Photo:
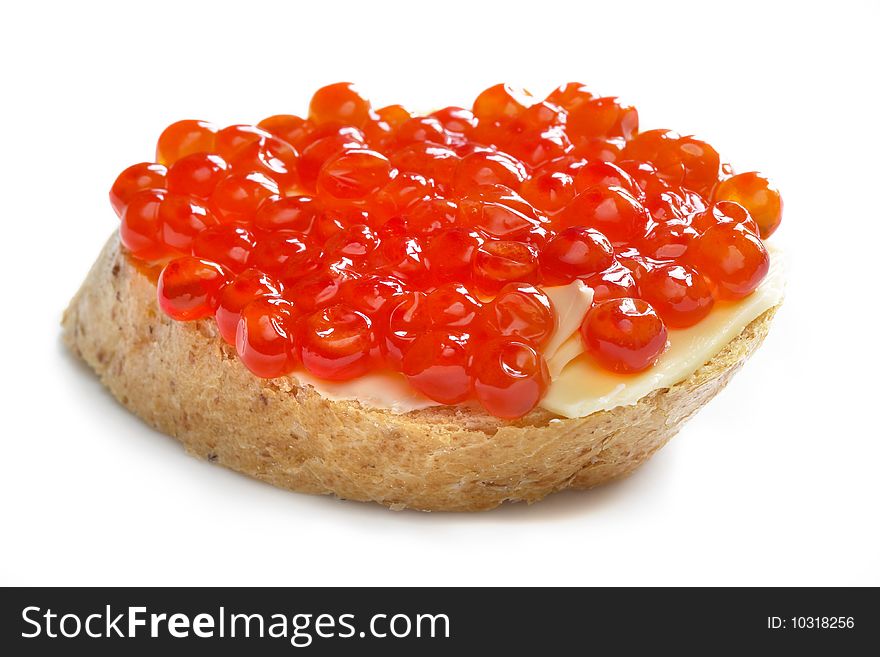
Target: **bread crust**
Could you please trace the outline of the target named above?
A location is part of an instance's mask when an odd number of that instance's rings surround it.
[[[331,401],[288,377],[270,380],[256,378],[239,362],[233,350],[220,339],[211,320],[185,323],[170,320],[157,308],[154,283],[125,255],[115,234],[108,241],[63,317],[63,340],[72,351],[92,367],[109,390],[125,406],[155,428],[178,439],[190,453],[286,489],[362,501],[374,501],[395,509],[470,511],[491,509],[505,501],[535,502],[558,490],[590,488],[629,474],[669,440],[694,413],[719,392],[764,339],[777,306],[763,313],[711,360],[681,383],[651,393],[636,404],[569,420],[539,408],[517,421],[504,421],[473,408],[435,407],[401,414],[365,407],[354,401]]]

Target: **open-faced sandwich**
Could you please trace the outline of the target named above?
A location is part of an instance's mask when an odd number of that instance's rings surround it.
[[[539,100],[500,84],[479,94],[470,110],[452,106],[421,116],[396,105],[375,109],[352,85],[341,82],[316,91],[305,119],[286,114],[223,129],[191,119],[171,124],[158,139],[156,162],[136,164],[120,174],[109,195],[121,221],[64,316],[64,341],[93,368],[121,403],[197,455],[284,488],[426,510],[481,510],[509,500],[534,501],[565,488],[588,488],[630,473],[679,430],[682,424],[719,391],[762,341],[783,293],[778,256],[764,244],[782,220],[780,195],[760,173],[736,173],[707,142],[667,130],[640,131],[637,109],[571,82]]]

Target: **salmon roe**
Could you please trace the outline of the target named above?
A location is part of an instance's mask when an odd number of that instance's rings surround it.
[[[132,257],[163,266],[157,284],[158,306],[175,321],[214,319],[220,336],[256,376],[270,378],[304,371],[321,379],[341,381],[384,370],[400,372],[418,392],[441,404],[476,403],[498,418],[515,419],[536,408],[550,385],[546,350],[567,308],[555,308],[546,288],[583,283],[593,290],[593,303],[579,326],[586,359],[623,376],[648,369],[665,351],[669,332],[697,325],[717,304],[732,303],[751,294],[768,273],[770,257],[763,241],[779,228],[784,204],[773,183],[757,171],[735,174],[708,142],[664,129],[640,130],[637,108],[572,81],[541,99],[507,85],[494,85],[478,95],[470,108],[450,106],[422,116],[396,104],[376,108],[350,83],[336,83],[316,91],[304,115],[275,114],[253,125],[217,126],[197,119],[172,123],[158,138],[155,160],[126,168],[111,186],[110,201],[121,221],[119,238]]]

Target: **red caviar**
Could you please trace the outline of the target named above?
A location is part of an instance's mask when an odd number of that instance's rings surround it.
[[[580,226],[572,226],[561,231],[547,243],[541,253],[541,265],[545,279],[553,280],[557,279],[562,283],[567,283],[577,278],[583,278],[605,270],[614,265],[614,250],[608,238],[597,230]]]
[[[742,224],[720,223],[708,229],[696,240],[686,253],[689,262],[716,286],[716,296],[722,299],[737,299],[745,297],[753,291],[769,271],[769,255],[760,238],[749,231]]]
[[[471,379],[469,371],[470,358],[467,334],[435,330],[423,334],[414,340],[407,350],[401,365],[401,370],[414,387],[429,398],[444,404],[455,404],[465,401],[471,392]]]
[[[164,165],[153,163],[139,163],[129,167],[119,174],[110,191],[110,198],[111,204],[118,216],[122,217],[125,208],[137,193],[147,190],[158,190],[165,189],[167,185],[166,179],[168,170]]]
[[[324,164],[317,179],[317,187],[318,197],[329,203],[355,204],[364,202],[388,183],[392,176],[392,166],[385,156],[374,151],[359,149],[350,149],[343,152]]]
[[[767,178],[755,172],[736,175],[720,183],[714,191],[713,198],[719,201],[723,200],[737,202],[747,210],[760,229],[760,237],[767,238],[778,228],[782,218],[783,205],[780,194]]]
[[[302,325],[301,346],[301,358],[304,366],[312,374],[318,377],[331,380],[343,380],[357,377],[365,373],[371,368],[374,343],[371,320],[365,315],[344,304],[338,304],[318,310],[306,317]]]
[[[144,260],[159,260],[172,254],[172,247],[164,242],[162,238],[163,229],[159,213],[160,206],[167,196],[167,191],[148,189],[133,195],[125,207],[121,216],[120,239],[123,245],[137,258]]]
[[[157,283],[158,302],[163,311],[174,319],[184,321],[200,319],[213,315],[221,288],[230,280],[230,273],[218,264],[190,256],[186,256],[172,261],[162,270]]]
[[[220,290],[217,301],[217,307],[215,311],[215,319],[221,336],[228,344],[236,345],[236,334],[241,312],[245,305],[257,299],[264,298],[279,298],[282,288],[281,284],[274,280],[268,275],[256,269],[248,269],[237,276]]]
[[[230,224],[222,224],[205,229],[194,237],[192,245],[192,254],[216,262],[238,273],[246,267],[256,243],[254,235],[250,230],[241,226]]]
[[[221,179],[225,177],[228,167],[227,162],[217,154],[199,152],[181,158],[174,163],[167,172],[167,188],[172,192],[191,195],[207,200],[213,193]]]
[[[162,226],[162,241],[172,249],[188,254],[192,248],[194,239],[208,228],[219,224],[218,220],[212,211],[206,206],[202,200],[188,195],[168,193],[159,206],[158,218]]]
[[[481,92],[470,108],[450,106],[426,115],[414,114],[399,104],[376,108],[350,83],[333,84],[315,91],[306,115],[277,114],[252,125],[217,126],[189,119],[171,124],[158,139],[155,163],[137,163],[120,173],[110,191],[111,204],[121,219],[120,240],[133,257],[164,265],[157,289],[161,309],[178,321],[214,317],[222,340],[234,344],[243,364],[260,377],[277,377],[302,369],[327,380],[351,379],[382,367],[400,372],[417,391],[443,404],[474,400],[499,418],[519,418],[537,406],[550,384],[544,352],[566,308],[554,308],[545,288],[582,282],[593,290],[593,305],[580,325],[585,349],[596,363],[618,373],[648,369],[665,348],[668,330],[697,325],[719,301],[734,301],[750,294],[768,273],[770,257],[762,241],[780,226],[783,200],[769,179],[753,171],[734,175],[710,143],[668,130],[640,130],[636,108],[572,81],[541,100],[505,84]]]
[[[581,333],[587,352],[604,366],[616,372],[631,373],[646,369],[654,363],[666,346],[667,334],[666,326],[649,303],[641,299],[620,298],[608,300],[595,305],[588,313],[581,327]]]
[[[691,266],[668,263],[648,267],[640,281],[641,296],[652,305],[668,327],[675,328],[685,328],[696,324],[710,312],[714,303],[711,287],[704,277]]]
[[[242,308],[236,334],[236,350],[240,358],[247,368],[256,375],[265,378],[279,377],[291,373],[297,364],[296,347],[296,328],[298,314],[293,304],[285,299],[268,296],[255,299]]]
[[[437,328],[452,329],[468,333],[472,332],[476,324],[482,305],[468,288],[458,283],[447,283],[435,289],[427,296],[426,307],[431,325]]]
[[[204,152],[213,152],[215,147],[217,127],[205,121],[193,120],[182,120],[168,126],[159,137],[156,150],[156,161],[167,166],[190,154]]]
[[[473,365],[473,386],[475,395],[485,409],[490,413],[498,417],[511,419],[521,417],[537,406],[549,386],[550,378],[546,363],[542,355],[528,342],[500,338],[487,342],[479,351]]]
[[[402,299],[391,304],[388,315],[379,334],[384,336],[384,342],[381,347],[389,363],[395,366],[400,366],[404,354],[411,346],[418,337],[428,331],[430,327],[430,318],[427,308],[427,295],[422,292],[413,292],[403,295]]]
[[[556,328],[556,316],[550,300],[543,291],[536,287],[522,283],[510,283],[502,288],[492,301],[486,306],[482,315],[482,328],[487,334],[522,339],[538,347],[544,346]]]

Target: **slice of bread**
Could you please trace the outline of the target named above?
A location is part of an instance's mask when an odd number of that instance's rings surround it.
[[[716,394],[762,342],[777,307],[771,308],[752,322],[716,356],[681,383],[651,393],[636,404],[575,419],[562,418],[540,408],[516,421],[505,421],[471,408],[435,407],[401,414],[365,407],[354,401],[332,401],[290,378],[266,380],[253,376],[219,337],[212,321],[174,322],[158,310],[154,282],[128,259],[115,234],[108,242],[63,317],[63,339],[72,351],[86,361],[120,402],[151,425],[181,441],[189,452],[283,488],[310,493],[333,494],[346,499],[378,502],[395,509],[472,511],[490,509],[506,501],[535,501],[565,488],[589,488],[629,474],[679,431],[680,426]]]

